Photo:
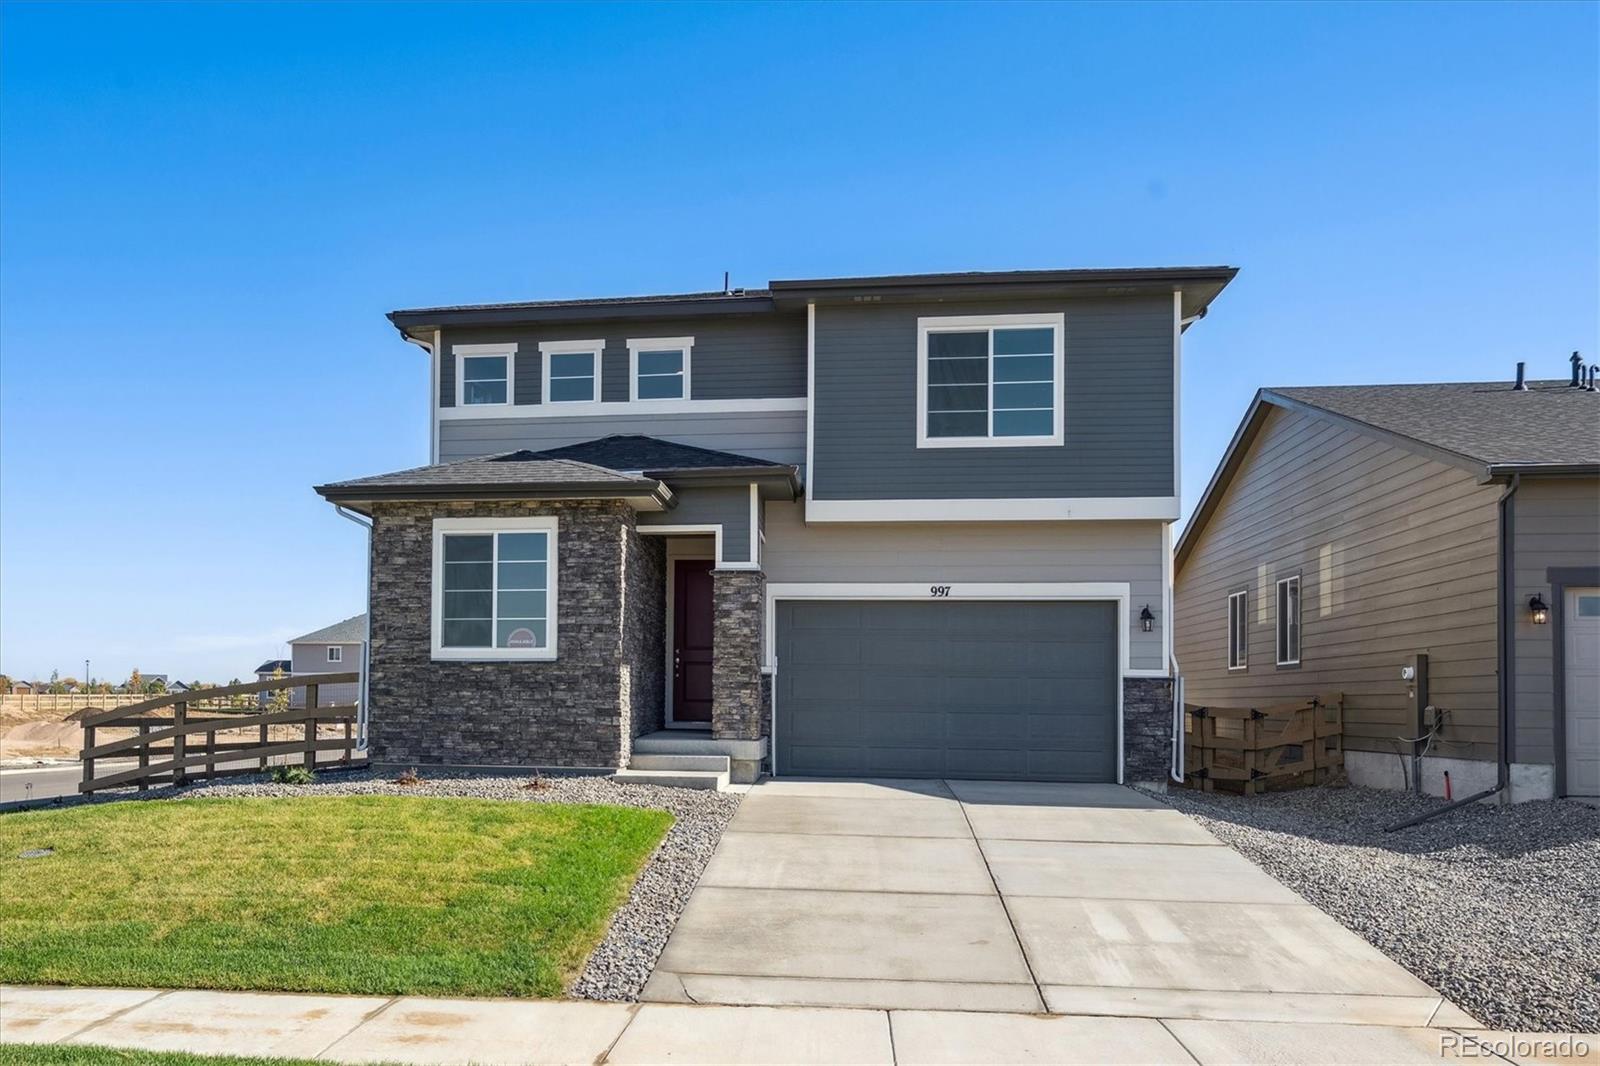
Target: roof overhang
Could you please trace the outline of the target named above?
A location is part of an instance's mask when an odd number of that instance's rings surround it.
[[[533,484],[509,482],[468,485],[400,485],[370,486],[333,484],[316,487],[314,491],[330,502],[369,516],[375,503],[507,500],[535,500],[539,501],[617,499],[625,501],[637,511],[664,511],[675,505],[675,496],[668,486],[654,479],[641,479],[632,483],[615,481],[591,483]]]
[[[888,300],[936,302],[969,299],[1159,295],[1182,291],[1182,309],[1185,319],[1201,313],[1239,271],[1235,266],[1210,266],[1008,271],[781,280],[770,282],[769,288],[779,310],[811,303],[870,303]]]
[[[673,488],[720,487],[735,485],[756,484],[764,499],[794,500],[799,497],[802,487],[797,468],[793,466],[764,465],[748,467],[693,468],[673,470],[643,471],[644,476],[663,480]]]
[[[694,297],[675,297],[464,306],[405,309],[390,312],[387,317],[402,334],[422,340],[438,329],[449,327],[475,327],[569,322],[759,314],[772,312],[775,307],[774,299],[768,294],[735,294]]]

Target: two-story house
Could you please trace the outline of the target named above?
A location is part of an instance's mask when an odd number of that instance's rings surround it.
[[[730,756],[735,775],[848,775],[1104,781],[1165,779],[1171,759],[1171,525],[1179,516],[1179,378],[1182,335],[1237,272],[1231,266],[949,274],[777,281],[758,291],[429,308],[392,312],[390,321],[431,360],[432,457],[428,466],[320,486],[323,497],[370,520],[370,745],[375,763],[624,768],[636,752],[689,751]]]

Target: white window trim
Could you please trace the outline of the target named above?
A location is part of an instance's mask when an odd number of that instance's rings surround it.
[[[1230,672],[1248,670],[1248,590],[1242,590],[1228,594],[1227,602],[1227,622],[1225,642],[1225,663]],[[1239,601],[1240,641],[1238,648],[1238,664],[1234,662],[1234,600]]]
[[[692,395],[691,384],[691,355],[694,342],[694,337],[669,337],[665,338],[630,338],[626,341],[629,352],[629,402],[653,405],[659,403],[682,403],[689,400]],[[638,359],[640,351],[676,350],[683,352],[683,390],[681,396],[655,399],[641,399],[638,395]]]
[[[569,408],[577,406],[591,408],[598,407],[602,400],[602,367],[605,343],[604,339],[591,340],[549,341],[540,342],[538,346],[541,358],[541,405],[558,405]],[[551,356],[558,354],[590,354],[594,357],[593,395],[590,400],[553,400],[551,396]]]
[[[486,410],[499,410],[512,407],[515,403],[515,383],[517,343],[497,343],[493,344],[460,344],[452,346],[455,371],[455,405],[457,409]],[[505,356],[507,369],[506,380],[506,399],[503,403],[487,404],[466,404],[464,400],[464,365],[466,356]]]
[[[947,584],[935,583],[911,582],[869,583],[769,583],[766,588],[763,646],[763,672],[773,676],[770,749],[775,752],[777,743],[777,671],[782,667],[776,657],[776,605],[779,600],[815,599],[830,600],[1015,600],[1110,601],[1116,604],[1120,675],[1117,684],[1117,783],[1124,782],[1124,743],[1123,678],[1134,676],[1167,676],[1165,672],[1130,671],[1130,622],[1131,584],[1126,582],[1076,582],[1004,583],[963,582]],[[936,586],[946,591],[935,597],[931,590]]]
[[[465,661],[552,661],[557,658],[558,638],[559,520],[555,517],[540,516],[517,518],[437,518],[433,520],[431,634],[432,658],[436,660]],[[533,649],[507,648],[447,648],[442,645],[444,554],[444,535],[463,533],[498,533],[503,532],[548,532],[546,610],[548,643],[546,647]]]
[[[1274,632],[1276,666],[1300,666],[1303,650],[1303,631],[1301,625],[1303,614],[1301,599],[1302,591],[1301,577],[1297,574],[1277,580],[1275,587],[1274,610],[1275,619]],[[1295,654],[1293,659],[1286,659],[1284,645],[1287,635],[1286,621],[1281,615],[1284,587],[1292,584],[1294,588],[1295,616],[1293,620],[1295,635]]]
[[[330,646],[326,648],[326,662],[331,663],[338,663],[342,662],[342,647],[338,646]]]
[[[1017,447],[1058,446],[1064,445],[1064,411],[1065,391],[1064,368],[1064,313],[919,317],[917,343],[917,407],[916,448],[934,448]],[[1014,437],[929,437],[927,432],[928,336],[935,332],[952,332],[1026,327],[1053,327],[1053,348],[1054,388],[1052,433],[1048,436]],[[993,407],[993,342],[991,337],[989,359],[989,415],[992,429]]]

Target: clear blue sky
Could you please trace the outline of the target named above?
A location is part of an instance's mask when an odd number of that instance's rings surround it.
[[[227,680],[282,650],[282,640],[361,609],[364,536],[311,493],[312,484],[426,462],[426,362],[381,317],[404,305],[692,290],[796,276],[1043,267],[1235,263],[1243,272],[1185,341],[1183,504],[1190,509],[1256,386],[1275,384],[1506,378],[1519,358],[1542,376],[1563,375],[1570,350],[1597,351],[1597,9],[1595,5],[627,6],[40,6],[8,2],[0,16],[0,669],[17,676],[145,671]]]

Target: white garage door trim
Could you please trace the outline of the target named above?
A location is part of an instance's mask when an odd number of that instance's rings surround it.
[[[778,600],[855,600],[940,602],[947,600],[1029,601],[1108,601],[1116,604],[1119,675],[1117,689],[1116,781],[1123,784],[1124,768],[1123,678],[1130,676],[1129,619],[1132,586],[1126,582],[1001,583],[964,582],[896,583],[768,583],[766,590],[763,648],[764,672],[772,676],[771,727],[772,777],[777,777],[777,712],[776,605]]]

